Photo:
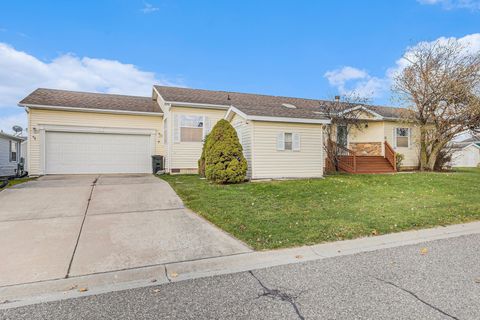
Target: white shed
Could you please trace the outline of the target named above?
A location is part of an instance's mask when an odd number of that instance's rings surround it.
[[[474,142],[476,143],[471,143],[459,148],[453,152],[452,157],[452,167],[476,167],[480,165],[480,142]]]

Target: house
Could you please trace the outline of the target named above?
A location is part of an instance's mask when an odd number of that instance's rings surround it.
[[[276,178],[323,177],[325,163],[324,140],[324,130],[330,123],[324,112],[324,106],[330,101],[161,86],[153,86],[151,97],[140,97],[46,89],[37,89],[19,103],[28,112],[29,132],[28,156],[30,175],[57,174],[114,173],[144,173],[152,171],[151,155],[164,155],[166,173],[196,173],[204,138],[219,119],[228,119],[236,129],[248,163],[248,175],[249,179]],[[399,152],[405,155],[404,167],[416,167],[418,163],[417,130],[412,126],[400,122],[400,109],[375,106],[360,106],[366,117],[363,129],[346,134],[339,132],[337,140],[343,142],[343,147],[355,154],[354,162],[359,164],[352,167],[358,171],[364,164],[375,172],[376,161],[387,163],[389,171],[394,171],[392,154]]]
[[[0,132],[0,177],[13,176],[17,174],[18,165],[21,159],[22,149],[22,144],[26,138],[7,134],[1,131]]]
[[[455,142],[451,145],[452,154],[451,167],[476,167],[480,165],[480,137],[473,135],[470,136]]]

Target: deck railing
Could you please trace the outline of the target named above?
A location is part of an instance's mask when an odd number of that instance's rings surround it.
[[[354,151],[347,148],[336,143],[331,141],[329,146],[330,154],[336,158],[338,169],[340,169],[347,172],[354,173],[356,172],[357,162],[356,155]]]
[[[397,170],[396,165],[396,153],[394,150],[387,141],[384,141],[385,151],[385,157],[389,162],[391,164],[395,171]]]

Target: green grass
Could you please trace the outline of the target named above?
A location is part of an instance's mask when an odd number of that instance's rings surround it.
[[[480,169],[462,169],[449,173],[404,173],[392,175],[335,175],[320,179],[261,182],[253,182],[235,185],[214,185],[194,175],[180,175],[162,176],[176,191],[188,207],[223,229],[257,249],[268,249],[313,244],[328,241],[348,239],[375,234],[380,234],[472,221],[480,218]]]
[[[7,186],[3,188],[0,188],[0,190],[2,190],[18,184],[24,183],[28,181],[34,180],[37,178],[33,178],[25,177],[26,178],[22,178],[10,180]]]

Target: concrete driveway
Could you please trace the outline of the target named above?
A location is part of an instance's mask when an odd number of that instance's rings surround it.
[[[0,266],[0,287],[100,273],[139,268],[173,262],[236,254],[251,251],[247,246],[217,228],[184,207],[180,199],[167,183],[151,175],[80,175],[76,176],[47,176],[0,192],[0,255],[2,259]]]

